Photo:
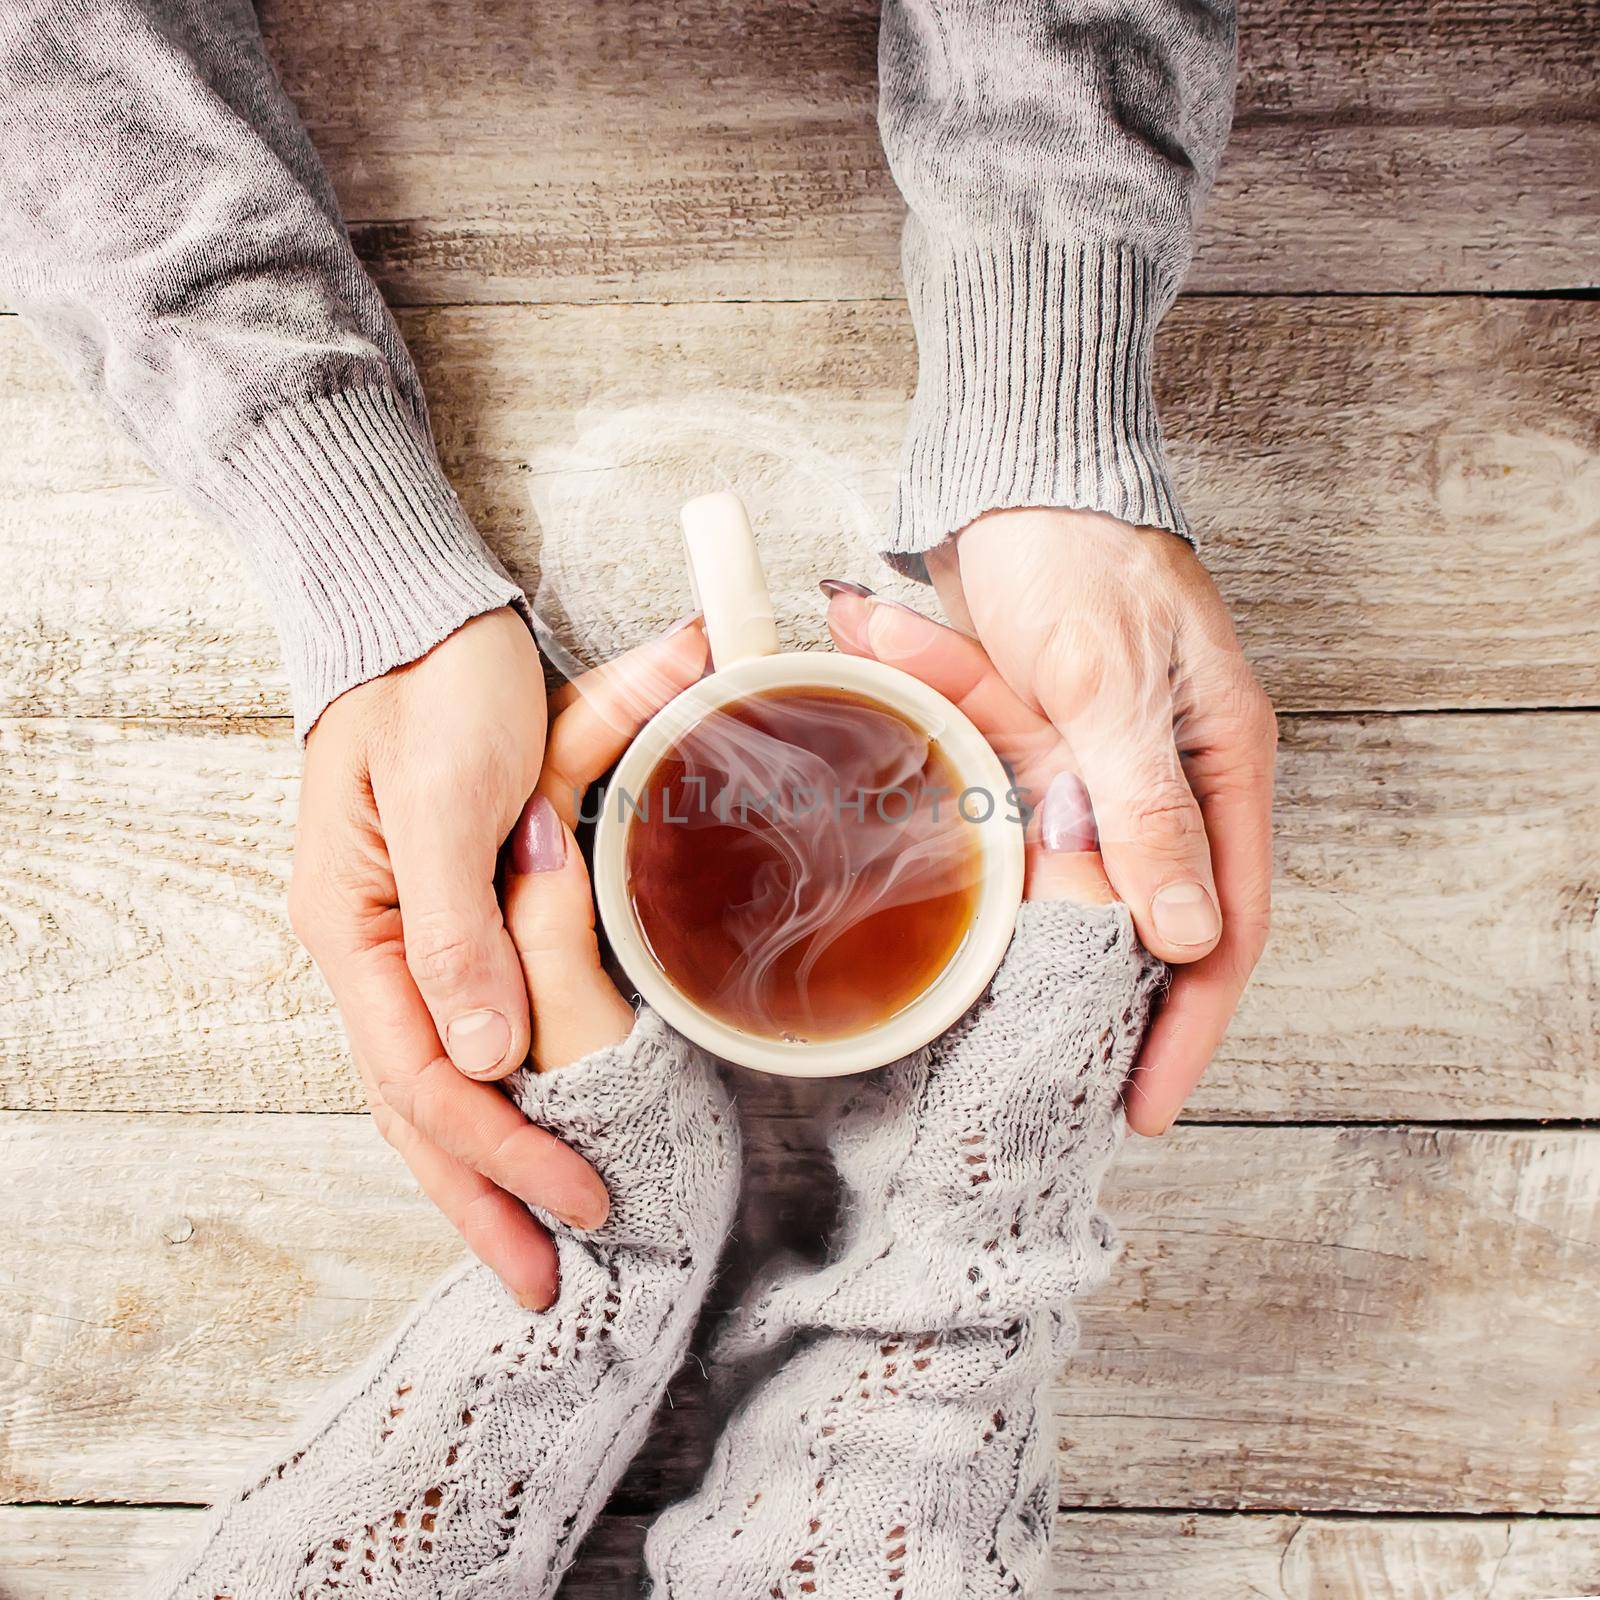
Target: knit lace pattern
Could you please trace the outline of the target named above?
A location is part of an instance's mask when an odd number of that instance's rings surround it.
[[[782,1276],[755,1294],[720,1345],[719,1360],[736,1361],[788,1345],[792,1352],[727,1425],[701,1490],[657,1519],[646,1546],[655,1600],[955,1600],[1042,1595],[1048,1583],[1048,1539],[1056,1505],[1055,1440],[1047,1393],[1077,1337],[1069,1300],[1104,1281],[1118,1246],[1097,1204],[1100,1183],[1125,1132],[1120,1097],[1165,970],[1139,946],[1126,909],[1030,902],[988,997],[933,1046],[863,1081],[830,1136],[848,1204],[841,1240],[826,1267]]]
[[[644,1009],[626,1041],[553,1073],[521,1073],[508,1085],[522,1111],[586,1155],[609,1184],[613,1210],[602,1228],[582,1235],[545,1216],[559,1248],[558,1300],[543,1314],[521,1309],[485,1266],[467,1265],[447,1277],[325,1416],[214,1513],[201,1545],[151,1592],[152,1600],[423,1600],[493,1596],[540,1600],[553,1594],[579,1542],[636,1449],[685,1348],[732,1217],[739,1183],[736,1122],[710,1062]]]

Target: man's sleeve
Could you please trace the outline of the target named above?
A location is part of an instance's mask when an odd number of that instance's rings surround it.
[[[1188,267],[1196,217],[1217,168],[1230,123],[1237,43],[1232,0],[886,0],[880,43],[881,129],[890,164],[910,209],[903,246],[906,285],[918,341],[919,373],[890,540],[890,554],[913,559],[987,510],[1017,506],[1094,508],[1130,522],[1187,532],[1170,479],[1151,390],[1152,338]]]
[[[522,598],[471,526],[438,465],[418,377],[395,323],[352,251],[329,183],[267,59],[248,0],[8,0],[0,10],[0,291],[136,442],[152,465],[234,530],[267,597],[280,633],[302,735],[336,694],[422,654],[474,615]]]

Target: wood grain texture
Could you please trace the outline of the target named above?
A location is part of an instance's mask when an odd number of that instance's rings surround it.
[[[1590,1511],[1600,1478],[1600,1136],[1589,1132],[1196,1128],[1128,1147],[1108,1199],[1128,1246],[1111,1286],[1083,1307],[1083,1347],[1055,1393],[1061,1429],[1063,1505],[1484,1512]],[[0,1302],[0,1499],[28,1503],[73,1499],[204,1502],[281,1441],[301,1411],[362,1356],[456,1253],[452,1236],[362,1118],[321,1116],[237,1117],[9,1114],[0,1120],[0,1196],[8,1223],[6,1294]],[[776,1242],[816,1251],[829,1182],[789,1086],[752,1085],[742,1096],[749,1142],[745,1223],[718,1292],[725,1302]],[[686,1492],[702,1469],[717,1425],[703,1374],[691,1362],[620,1493],[633,1511]]]
[[[381,3],[331,9],[308,0],[277,0],[263,7],[271,49],[330,169],[361,248],[388,292],[404,304],[497,300],[833,299],[900,295],[897,246],[902,210],[875,132],[876,4],[871,0],[810,0],[804,5],[697,0],[662,8],[615,0],[563,0],[541,7],[536,26],[515,6]],[[1600,125],[1593,97],[1600,33],[1590,0],[1515,0],[1492,9],[1372,0],[1247,0],[1240,6],[1241,70],[1233,138],[1202,232],[1190,288],[1235,291],[1475,290],[1592,285],[1600,274]]]
[[[289,936],[282,908],[297,777],[273,638],[236,558],[71,392],[13,319],[0,319],[0,827],[0,1107],[0,1216],[0,1600],[70,1600],[126,1592],[195,1531],[196,1511],[18,1502],[205,1500],[277,1442],[457,1251],[363,1117],[317,1115],[357,1104],[327,993]],[[1600,304],[1575,302],[1187,298],[1165,324],[1157,372],[1188,505],[1255,661],[1286,722],[1274,946],[1192,1113],[1195,1118],[1519,1120],[1600,1116],[1596,1044],[1600,718],[1575,714],[1357,716],[1326,713],[1594,706],[1600,689]],[[887,513],[914,360],[897,267],[901,209],[874,130],[874,0],[557,1],[541,7],[263,0],[269,42],[389,295],[418,349],[448,466],[476,520],[553,617],[602,654],[684,610],[672,512],[708,479],[736,481],[758,512],[790,641],[816,643],[815,578],[824,568],[882,583],[870,550]],[[1063,1432],[1055,1595],[1203,1600],[1539,1600],[1600,1593],[1600,1474],[1600,1133],[1590,1130],[1190,1126],[1128,1151],[1111,1197],[1129,1247],[1119,1275],[1083,1312],[1084,1350],[1055,1394]],[[1239,115],[1188,288],[1255,295],[1569,288],[1600,283],[1600,23],[1591,0],[1444,7],[1429,0],[1242,0]],[[748,1082],[749,1191],[721,1302],[778,1246],[816,1254],[832,1201],[814,1118],[823,1088]],[[634,1592],[645,1517],[696,1481],[719,1421],[693,1365],[562,1593],[603,1600]]]
[[[1596,704],[1600,699],[1600,393],[1600,303],[1342,301],[1183,301],[1163,331],[1161,388],[1187,502],[1248,651],[1281,710]],[[873,304],[447,310],[412,314],[405,325],[428,377],[445,463],[486,536],[550,611],[609,647],[672,620],[689,606],[674,523],[677,503],[712,482],[736,482],[757,512],[780,609],[797,643],[820,638],[816,577],[831,570],[886,586],[874,542],[887,517],[914,354],[902,307]],[[14,319],[0,320],[0,702],[0,713],[181,716],[281,714],[287,707],[271,629],[227,541],[186,510],[74,394]]]
[[[1276,934],[1220,1057],[1192,1103],[1189,1116],[1344,1119],[1592,1117],[1600,1113],[1595,1031],[1600,962],[1592,931],[1600,875],[1599,718],[1576,714],[1287,720],[1280,763]],[[289,931],[284,909],[299,761],[282,723],[155,725],[21,720],[0,724],[0,1053],[0,1104],[19,1109],[354,1110],[360,1103],[329,996]]]
[[[1455,1600],[1540,1600],[1600,1592],[1600,1519],[1448,1518],[1411,1519],[1099,1512],[1061,1512],[1055,1526],[1055,1574],[1050,1593],[1059,1600],[1095,1600],[1157,1592],[1177,1600]],[[0,1506],[0,1596],[5,1600],[98,1600],[154,1573],[198,1534],[203,1513],[189,1510]],[[563,1584],[561,1600],[622,1600],[635,1595],[642,1521],[611,1514],[596,1524]]]
[[[138,1585],[150,1581],[198,1535],[205,1515],[197,1510],[125,1509],[114,1507],[11,1507],[0,1507],[0,1600],[103,1600],[103,1596],[139,1593]]]
[[[1171,1516],[1132,1513],[1072,1512],[1057,1517],[1054,1542],[1054,1596],[1086,1600],[1158,1594],[1176,1600],[1497,1600],[1543,1600],[1600,1593],[1600,1519],[1402,1518],[1322,1518],[1280,1515]]]

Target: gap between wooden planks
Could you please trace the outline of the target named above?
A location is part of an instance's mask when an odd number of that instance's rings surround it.
[[[738,299],[899,299],[898,239],[903,213],[875,128],[876,0],[822,0],[800,7],[773,0],[557,0],[530,14],[491,3],[419,6],[400,0],[332,8],[307,0],[262,0],[269,50],[331,174],[360,251],[394,304]],[[1580,288],[1600,283],[1600,128],[1592,88],[1600,69],[1600,31],[1585,0],[1503,0],[1492,8],[1358,0],[1242,0],[1240,77],[1232,139],[1199,233],[1191,290],[1257,293],[1448,292]]]
[[[349,9],[277,0],[262,7],[271,52],[332,175],[364,256],[397,304],[507,300],[899,298],[898,234],[904,210],[887,171],[875,124],[876,0],[824,0],[798,7],[773,0],[556,0],[537,14],[485,4],[423,7],[387,0]],[[1244,0],[1239,11],[1241,67],[1233,135],[1200,235],[1190,288],[1285,292],[1540,288],[1594,284],[1600,259],[1600,125],[1592,97],[1600,59],[1592,9],[1578,0],[1509,0],[1490,9],[1397,0],[1378,9],[1362,0]]]
[[[502,36],[492,7],[408,11],[404,32],[375,10],[310,15],[300,6],[269,7],[279,59],[332,112],[313,119],[379,274],[402,300],[637,296],[641,282],[669,299],[694,294],[898,295],[893,243],[900,216],[870,130],[870,7],[804,8],[805,31],[773,23],[779,7],[679,6],[676,34],[657,37],[631,20],[658,9],[616,5],[551,7],[537,38]],[[1212,288],[1534,287],[1594,281],[1596,128],[1582,106],[1593,78],[1593,37],[1578,7],[1500,9],[1493,21],[1418,9],[1246,7],[1240,121],[1192,284]],[[1291,509],[1278,548],[1253,529],[1246,563],[1282,548],[1279,568],[1247,575],[1241,605],[1275,689],[1308,705],[1533,704],[1541,680],[1566,704],[1593,701],[1582,667],[1593,660],[1592,603],[1572,541],[1593,527],[1592,430],[1574,438],[1559,396],[1541,413],[1521,394],[1504,414],[1563,419],[1527,432],[1505,420],[1437,435],[1424,453],[1448,494],[1436,532],[1356,549],[1349,604],[1309,549],[1350,564],[1348,529],[1309,545]],[[1352,1591],[1415,1596],[1420,1580],[1539,1598],[1600,1588],[1592,1524],[1578,1521],[1128,1517],[1095,1513],[1062,1517],[1058,1593],[1145,1592],[1159,1574],[1188,1594],[1316,1594],[1335,1571]],[[82,646],[67,671],[109,704],[145,670],[149,704],[237,710],[226,613],[238,575],[225,561],[209,657],[161,677],[172,633],[96,634],[106,610],[75,618]],[[785,81],[796,98],[765,126],[748,112],[757,95],[726,95],[727,121],[635,125],[625,90],[694,106],[702,83],[757,80],[769,107]],[[1372,569],[1407,561],[1417,566],[1393,607],[1419,607],[1426,647],[1463,623],[1460,663],[1407,659],[1418,632],[1371,625]],[[85,1517],[106,1517],[137,1545],[165,1513],[0,1511],[0,1589],[12,1595],[9,1552],[21,1518],[73,1531],[56,1557],[85,1548]],[[1326,475],[1355,474],[1373,500],[1356,504],[1358,530],[1398,497],[1390,462],[1364,478],[1367,416],[1338,409],[1323,420],[1354,438]],[[1515,573],[1533,573],[1562,602],[1516,615],[1501,660],[1487,656],[1488,595],[1505,596],[1497,552]],[[1312,585],[1327,632],[1283,645],[1269,605],[1273,586]],[[271,648],[257,624],[241,692],[279,710]],[[315,60],[338,72],[336,28],[376,28],[380,38],[344,40],[354,70],[332,94],[294,73]],[[97,596],[92,562],[78,601],[139,609],[138,575],[115,571]],[[1362,662],[1351,694],[1344,633],[1391,651],[1391,677]],[[1298,489],[1339,522],[1351,507],[1301,467]],[[1462,504],[1475,522],[1464,563],[1482,582],[1476,597],[1456,577]],[[1541,958],[1582,959],[1563,911]],[[521,501],[484,482],[464,485],[480,514]],[[1551,1065],[1561,1056],[1535,1008],[1528,1049]],[[1507,384],[1500,358],[1489,354],[1460,387]],[[1393,841],[1416,822],[1391,793],[1384,813]],[[528,113],[526,73],[552,70],[557,77]],[[126,1569],[106,1561],[81,1592],[99,1594]],[[1441,1012],[1469,988],[1473,972],[1440,988]],[[1548,791],[1518,791],[1526,827]],[[186,529],[196,562],[211,566],[208,537]],[[1522,511],[1555,537],[1531,550]],[[1315,385],[1334,379],[1314,347],[1307,374]],[[1507,358],[1520,381],[1527,354],[1511,341]],[[1566,912],[1582,909],[1582,887],[1564,886]],[[1447,851],[1428,867],[1443,882]],[[1283,335],[1285,360],[1304,355]]]
[[[1584,713],[1285,719],[1279,767],[1276,931],[1243,1008],[1188,1114],[1208,1118],[1378,1119],[1587,1118],[1600,1113],[1594,999],[1600,980],[1590,925],[1600,866],[1600,718]],[[284,725],[0,719],[0,969],[0,1104],[17,1108],[149,1110],[345,1110],[361,1104],[328,993],[290,932],[284,908],[300,760]]]
[[[1180,301],[1161,334],[1159,387],[1187,504],[1247,650],[1281,711],[1600,705],[1600,302],[1319,300]],[[780,606],[798,636],[819,639],[816,579],[831,570],[916,599],[885,576],[873,542],[887,519],[915,354],[903,306],[856,304],[471,309],[413,313],[403,319],[428,383],[445,464],[486,537],[531,589],[553,571],[603,647],[638,638],[688,609],[675,531],[676,504],[709,484],[736,483],[754,506]],[[14,318],[0,326],[0,714],[132,716],[266,715],[286,711],[277,651],[264,611],[226,538],[183,507],[69,386]]]
[[[1290,1515],[1217,1515],[1095,1511],[1060,1513],[1054,1531],[1053,1600],[1094,1600],[1159,1593],[1187,1600],[1329,1600],[1330,1596],[1391,1600],[1472,1596],[1474,1600],[1537,1600],[1600,1593],[1600,1518],[1321,1518]],[[7,1600],[99,1600],[134,1580],[152,1577],[199,1534],[204,1513],[191,1510],[56,1507],[0,1508],[0,1591]],[[611,1600],[638,1593],[639,1556],[646,1521],[612,1513],[601,1517],[562,1584],[561,1600]]]
[[[1082,1345],[1056,1388],[1064,1505],[1456,1513],[1591,1512],[1600,1485],[1600,1131],[1189,1127],[1127,1147],[1105,1199],[1128,1248],[1111,1284],[1081,1305]],[[0,1499],[27,1503],[86,1500],[207,1502],[284,1438],[298,1413],[369,1352],[461,1248],[363,1118],[340,1116],[171,1116],[10,1113],[0,1118],[0,1198],[8,1221],[7,1290],[0,1302]],[[817,1253],[833,1186],[817,1146],[817,1114],[839,1086],[793,1086],[743,1080],[747,1190],[740,1228],[715,1293],[726,1306],[777,1247]],[[621,1491],[625,1504],[654,1506],[687,1492],[702,1469],[718,1423],[702,1369],[690,1362]]]

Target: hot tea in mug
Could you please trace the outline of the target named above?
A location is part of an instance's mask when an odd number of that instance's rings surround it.
[[[652,772],[642,795],[626,797],[631,815],[626,848],[628,893],[644,939],[660,968],[693,1004],[742,1032],[791,1041],[836,1039],[880,1025],[916,1001],[951,966],[973,925],[981,866],[977,834],[962,812],[962,783],[935,739],[889,708],[850,690],[777,687],[711,712],[674,742]]]
[[[1004,765],[963,712],[916,678],[874,660],[824,650],[782,652],[753,533],[738,497],[714,493],[683,508],[685,539],[715,669],[671,700],[641,729],[618,762],[597,821],[593,867],[596,902],[613,952],[640,994],[671,1026],[722,1059],[762,1071],[795,1076],[829,1076],[870,1070],[913,1052],[950,1026],[981,994],[1011,939],[1023,887],[1023,836]]]

